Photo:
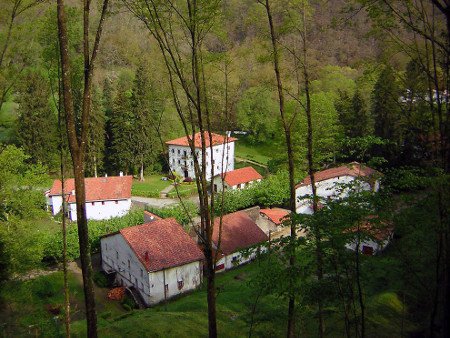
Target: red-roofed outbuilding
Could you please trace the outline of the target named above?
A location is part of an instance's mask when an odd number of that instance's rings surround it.
[[[255,258],[261,244],[268,241],[268,237],[248,215],[244,211],[240,211],[225,215],[220,219],[219,217],[215,218],[212,238],[216,250],[218,251],[220,259],[216,263],[216,270],[229,269],[238,265],[246,263]],[[243,250],[247,251],[244,255]]]
[[[262,175],[257,172],[253,167],[249,166],[224,173],[222,173],[214,177],[213,182],[214,189],[216,192],[224,190],[232,190],[241,189],[246,187],[254,183],[262,180]]]
[[[371,168],[357,162],[353,162],[346,165],[321,171],[314,173],[315,184],[318,198],[320,198],[320,202],[325,206],[327,199],[343,198],[348,196],[349,190],[348,185],[352,184],[356,184],[355,188],[364,191],[378,191],[379,187],[379,179],[382,174]],[[308,176],[296,185],[296,213],[309,214],[313,212],[311,206],[311,198],[312,193],[310,176]]]
[[[101,238],[102,268],[108,273],[116,273],[115,279],[118,284],[134,288],[140,294],[147,305],[152,305],[198,287],[201,282],[201,263],[203,259],[203,254],[197,245],[177,222],[174,218],[156,220],[152,222],[123,229],[118,232],[105,236]]]
[[[85,178],[86,202],[86,214],[88,219],[102,220],[125,215],[131,209],[131,198],[132,176],[122,176],[102,177],[95,177]],[[76,212],[76,200],[74,178],[65,180],[64,193],[64,199],[68,204],[69,217],[72,221],[76,221],[77,217]],[[63,200],[62,195],[62,184],[60,180],[55,180],[48,194],[48,203],[51,208],[54,215],[60,212]]]

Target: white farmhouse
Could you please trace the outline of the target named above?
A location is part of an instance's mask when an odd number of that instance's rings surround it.
[[[262,243],[268,241],[268,237],[248,215],[244,211],[240,211],[225,215],[220,220],[219,216],[215,219],[212,238],[215,250],[219,253],[219,258],[216,264],[216,271],[222,271],[227,270],[250,261],[255,258]],[[220,237],[220,245],[219,242],[219,235]]]
[[[377,216],[373,216],[366,221],[361,223],[359,227],[357,226],[351,228],[345,232],[352,238],[346,245],[347,248],[355,252],[359,247],[359,251],[366,255],[373,255],[383,250],[390,242],[393,236],[393,226],[384,222],[374,222],[373,220]]]
[[[205,131],[206,157],[206,179],[210,181],[211,177],[221,173],[230,171],[234,169],[234,143],[237,139],[232,137],[224,136],[212,133],[210,141],[209,134]],[[188,137],[184,136],[167,142],[169,155],[169,164],[172,171],[185,178],[195,178],[194,165],[194,157],[188,141]],[[197,132],[194,136],[194,147],[200,165],[201,165],[202,145],[202,140],[201,133]],[[211,176],[211,165],[214,169],[214,175]]]
[[[216,175],[213,179],[213,186],[215,192],[219,192],[225,190],[233,190],[242,189],[247,187],[256,182],[260,182],[262,180],[262,176],[252,167],[250,166],[230,171]]]
[[[378,191],[379,187],[379,179],[380,173],[375,170],[357,162],[352,162],[350,164],[317,172],[314,175],[317,193],[322,203],[328,199],[343,198],[348,195],[348,189],[342,188],[342,185],[351,183],[358,179],[359,189],[367,191]],[[300,214],[312,214],[311,200],[306,197],[312,196],[311,181],[308,175],[303,181],[296,185],[296,212]]]
[[[113,217],[119,217],[128,213],[131,207],[131,196],[132,176],[115,176],[111,177],[97,177],[85,178],[86,202],[86,211],[87,219],[100,220],[109,219]],[[61,211],[63,201],[61,180],[55,180],[47,198],[47,202],[51,209],[54,216]],[[77,220],[75,188],[74,179],[67,179],[65,183],[64,199],[68,206],[68,217],[73,221]]]
[[[101,237],[101,245],[102,267],[106,273],[115,273],[115,281],[120,285],[134,288],[140,295],[147,306],[153,305],[196,288],[200,285],[202,273],[201,265],[203,258],[202,252],[174,218],[161,219],[148,223],[123,229],[118,232]]]

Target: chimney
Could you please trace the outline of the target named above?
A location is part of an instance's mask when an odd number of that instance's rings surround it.
[[[119,174],[120,177],[123,177],[123,171],[120,171]]]
[[[108,174],[105,174],[105,178],[109,177],[108,176]]]
[[[75,195],[75,190],[72,190],[71,193],[73,195]]]

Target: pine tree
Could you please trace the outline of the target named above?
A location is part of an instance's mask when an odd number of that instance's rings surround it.
[[[40,162],[47,165],[51,168],[55,168],[57,164],[56,150],[57,140],[56,128],[57,124],[56,115],[49,105],[50,93],[48,82],[40,73],[31,72],[24,77],[23,84],[18,93],[19,113],[17,124],[17,137],[19,144],[30,157],[34,163]]]
[[[401,96],[400,88],[397,84],[393,69],[388,65],[381,73],[372,93],[372,114],[374,121],[374,135],[389,142],[383,149],[379,149],[379,155],[383,156],[392,164],[397,161],[398,156],[402,142],[401,113],[401,106],[399,101]]]
[[[375,135],[399,145],[400,137],[401,134],[399,129],[400,117],[400,106],[399,102],[400,96],[400,90],[396,82],[393,69],[387,65],[380,75],[378,80],[375,85],[372,95],[372,113],[374,120],[374,131]]]
[[[89,129],[88,142],[86,152],[86,172],[88,176],[93,176],[97,177],[99,169],[101,169],[103,165],[103,161],[105,144],[105,112],[103,108],[100,92],[97,88],[93,88],[91,108],[91,115],[89,123]]]
[[[104,81],[103,88],[102,107],[103,106],[105,118],[105,134],[104,159],[104,167],[105,171],[109,173],[113,172],[114,168],[111,164],[111,160],[112,138],[113,138],[112,131],[112,124],[111,124],[113,113],[113,87],[110,79],[106,78]]]
[[[130,87],[129,80],[125,78],[121,78],[118,83],[117,92],[113,104],[113,109],[109,121],[110,140],[111,144],[110,149],[108,149],[109,172],[117,174],[120,170],[126,173],[132,173],[134,161],[135,161],[133,148],[135,147],[134,126],[134,119],[132,111]]]
[[[132,99],[133,125],[134,129],[133,136],[134,136],[133,149],[135,156],[135,165],[139,167],[140,179],[142,182],[144,179],[144,165],[148,164],[155,161],[157,157],[159,146],[157,131],[160,119],[159,117],[162,111],[163,107],[161,96],[155,85],[150,79],[148,75],[148,71],[142,64],[137,69],[133,88]]]
[[[350,132],[349,137],[362,137],[370,135],[371,125],[370,117],[366,108],[364,100],[359,90],[356,90],[351,102],[351,111],[353,120],[350,126]]]

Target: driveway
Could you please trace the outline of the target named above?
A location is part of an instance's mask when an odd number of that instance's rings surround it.
[[[174,199],[168,198],[152,198],[136,196],[132,196],[132,203],[139,206],[145,206],[147,205],[151,207],[158,208],[163,208],[165,207],[179,204],[179,200],[175,198]],[[186,199],[189,200],[193,202],[198,205],[199,205],[199,203],[198,196],[192,196]]]

